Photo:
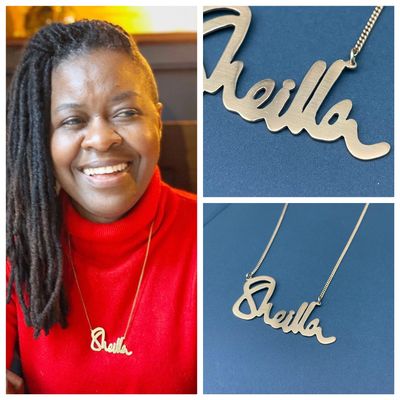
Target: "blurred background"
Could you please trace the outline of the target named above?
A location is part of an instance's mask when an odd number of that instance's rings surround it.
[[[152,67],[157,81],[161,101],[164,105],[163,116],[163,132],[160,161],[159,163],[163,179],[174,187],[196,192],[197,182],[196,178],[197,148],[197,104],[196,100],[197,78],[196,7],[167,7],[89,6],[7,6],[6,11],[6,27],[7,37],[6,60],[7,87],[8,86],[27,40],[42,26],[55,22],[69,23],[83,19],[99,19],[120,25],[134,37],[141,51]]]

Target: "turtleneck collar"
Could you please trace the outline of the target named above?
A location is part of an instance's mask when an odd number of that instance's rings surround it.
[[[147,242],[150,228],[152,222],[154,219],[153,235],[156,230],[161,220],[157,213],[161,187],[160,169],[156,168],[149,185],[142,197],[132,209],[121,219],[112,223],[96,223],[82,217],[73,206],[70,197],[64,192],[61,193],[63,212],[64,224],[66,231],[70,238],[71,244],[74,252],[84,257],[89,257],[94,262],[98,261],[104,265],[127,257],[138,248]]]

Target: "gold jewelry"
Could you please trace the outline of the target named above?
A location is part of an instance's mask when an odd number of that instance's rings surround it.
[[[116,342],[107,344],[106,339],[105,329],[99,326],[93,329],[84,300],[77,276],[72,257],[71,243],[69,234],[68,237],[69,255],[70,261],[80,297],[86,318],[90,329],[92,341],[90,347],[95,352],[103,351],[115,354],[124,354],[128,356],[132,356],[132,351],[129,351],[124,343],[125,338],[131,323],[142,281],[146,265],[150,247],[154,222],[153,220],[150,228],[145,255],[139,279],[136,292],[133,300],[131,309],[125,331],[123,336],[117,338]]]
[[[276,94],[272,95],[276,85],[273,79],[264,79],[256,83],[250,88],[245,96],[237,97],[236,91],[238,81],[245,64],[234,57],[241,46],[247,34],[251,20],[251,9],[247,6],[208,6],[204,8],[204,14],[229,10],[235,12],[225,15],[218,15],[204,22],[204,37],[220,30],[233,27],[233,33],[212,73],[208,75],[203,67],[204,93],[215,94],[222,88],[222,98],[225,108],[230,111],[238,113],[244,120],[251,122],[264,121],[270,132],[277,132],[286,128],[295,136],[305,130],[314,140],[330,142],[343,138],[346,146],[351,155],[361,160],[373,160],[387,155],[391,149],[390,144],[384,141],[371,144],[365,144],[358,138],[358,126],[356,120],[348,118],[353,106],[352,101],[348,99],[343,100],[332,106],[326,114],[317,119],[317,114],[319,109],[338,79],[346,69],[354,70],[357,66],[356,57],[360,52],[383,8],[382,6],[376,6],[357,42],[351,50],[349,60],[336,60],[328,69],[325,61],[319,60],[314,63],[306,74],[295,95],[290,99],[292,93],[296,86],[295,80],[289,79],[284,80],[282,87]]]
[[[369,204],[365,204],[352,232],[316,301],[309,302],[303,302],[296,312],[293,310],[288,311],[282,310],[278,311],[274,316],[271,316],[273,304],[270,301],[274,293],[276,285],[276,281],[273,277],[265,275],[254,277],[260,268],[277,234],[285,215],[288,205],[289,204],[285,204],[272,235],[267,245],[255,267],[252,271],[246,274],[246,280],[243,286],[243,293],[234,304],[232,308],[233,314],[237,317],[245,320],[249,320],[259,317],[263,317],[265,324],[269,325],[275,329],[281,329],[285,333],[299,333],[303,336],[308,337],[316,336],[316,339],[322,344],[330,344],[336,342],[336,337],[332,336],[328,337],[323,336],[322,327],[319,325],[320,321],[317,317],[307,324],[307,322],[316,306],[322,306],[322,300],[354,238],[367,211]],[[259,307],[253,298],[255,293],[266,290],[265,298]],[[247,304],[249,311],[241,311],[240,308],[243,303]]]

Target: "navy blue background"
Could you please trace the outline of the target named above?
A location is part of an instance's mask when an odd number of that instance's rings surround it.
[[[204,204],[204,393],[394,393],[393,362],[393,204],[371,204],[359,230],[325,296],[322,306],[315,310],[311,316],[320,318],[324,336],[336,336],[337,341],[330,345],[322,345],[316,339],[282,332],[265,325],[261,318],[247,321],[235,317],[230,309],[241,294],[246,273],[253,268],[269,240],[282,209],[282,204]],[[318,296],[352,231],[362,209],[363,204],[290,204],[279,232],[265,261],[257,275],[269,275],[275,278],[277,286],[271,301],[275,311],[297,309],[302,302],[315,301]]]
[[[354,105],[349,116],[358,122],[360,140],[364,143],[389,142],[393,147],[388,156],[377,160],[361,161],[350,155],[342,139],[332,143],[313,140],[306,132],[294,137],[287,129],[275,134],[269,132],[264,122],[251,123],[243,120],[238,114],[227,111],[222,104],[221,89],[216,95],[204,94],[204,195],[209,196],[392,196],[394,192],[393,176],[394,110],[394,66],[393,47],[394,18],[393,7],[385,7],[361,53],[357,58],[358,66],[354,71],[345,70],[326,99],[318,115],[322,117],[331,106],[344,99],[351,99]],[[350,51],[360,34],[374,7],[252,7],[252,20],[249,31],[235,58],[243,61],[245,66],[238,83],[237,92],[238,97],[244,96],[253,84],[265,78],[270,78],[276,81],[276,93],[285,79],[294,79],[297,87],[313,63],[318,60],[325,60],[329,66],[337,59],[348,59]],[[204,65],[209,76],[220,57],[233,29],[226,29],[204,37]]]

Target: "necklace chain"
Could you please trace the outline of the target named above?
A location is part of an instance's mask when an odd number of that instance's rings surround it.
[[[278,232],[287,210],[288,205],[286,202],[283,207],[281,214],[273,232],[273,233],[266,247],[257,263],[255,267],[250,273],[246,274],[246,279],[249,279],[253,277],[257,272],[260,268],[263,262],[271,247],[276,235]]]
[[[373,11],[368,21],[358,39],[354,46],[351,50],[350,55],[350,60],[355,68],[356,64],[355,58],[361,51],[367,39],[383,9],[383,6],[376,6]]]
[[[137,301],[138,295],[142,282],[149,252],[153,229],[154,221],[153,221],[150,227],[149,235],[148,237],[145,255],[140,275],[135,295],[132,304],[126,327],[123,338],[125,338],[130,326]],[[91,333],[93,329],[89,316],[82,292],[72,258],[72,254],[70,237],[68,234],[69,257],[75,279],[83,308]]]
[[[328,278],[319,296],[317,301],[320,306],[322,300],[332,281],[340,265],[352,242],[359,228],[368,208],[369,204],[365,204],[356,224],[350,236]],[[269,241],[266,247],[256,265],[254,269],[250,272],[246,274],[246,279],[252,278],[257,272],[260,268],[263,262],[271,247],[276,235],[278,232],[286,213],[289,204],[285,203],[277,223]]]
[[[368,208],[369,204],[367,204],[369,203],[365,204],[357,222],[341,254],[332,270],[332,271],[321,292],[319,296],[318,297],[318,303],[321,303],[324,296],[339,267],[352,242],[359,228]]]

